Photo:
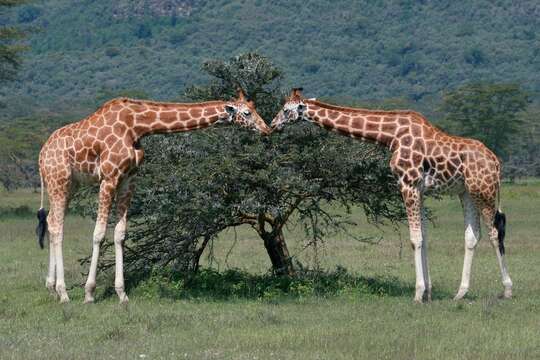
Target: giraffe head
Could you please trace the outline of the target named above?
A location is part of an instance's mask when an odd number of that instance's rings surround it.
[[[256,111],[253,101],[247,99],[241,89],[238,89],[237,98],[234,100],[230,101],[225,104],[225,109],[227,113],[227,117],[225,121],[229,123],[234,123],[244,127],[258,131],[263,135],[269,135],[272,131]]]
[[[302,93],[302,88],[293,88],[290,95],[286,100],[281,111],[276,115],[272,121],[271,125],[272,129],[277,130],[281,130],[286,123],[299,120],[303,118],[306,107]]]

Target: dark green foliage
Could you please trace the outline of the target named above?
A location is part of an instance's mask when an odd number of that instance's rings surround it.
[[[345,293],[359,295],[396,296],[402,296],[413,291],[411,287],[402,283],[394,277],[370,278],[354,276],[341,267],[337,267],[334,271],[301,271],[294,277],[277,277],[270,275],[254,275],[235,269],[219,272],[212,269],[203,269],[187,280],[177,273],[163,269],[154,271],[149,278],[143,280],[133,292],[138,296],[153,298],[194,299],[221,300],[244,299],[255,299],[269,302],[282,301],[286,299],[301,299],[312,296],[325,297],[341,296]]]
[[[106,83],[114,90],[142,88],[154,99],[173,99],[190,84],[199,83],[207,79],[198,70],[199,64],[210,58],[227,58],[240,51],[259,51],[273,59],[287,74],[287,87],[303,86],[309,96],[349,96],[364,100],[403,97],[414,103],[414,107],[430,117],[441,92],[472,81],[521,83],[527,91],[540,91],[540,77],[537,29],[540,25],[536,0],[512,1],[475,0],[471,2],[411,1],[332,1],[328,0],[304,1],[174,1],[191,9],[176,13],[166,9],[170,1],[91,1],[51,0],[45,6],[34,4],[43,11],[31,24],[42,29],[31,36],[27,65],[20,74],[23,83],[10,85],[7,99],[10,105],[0,116],[7,119],[14,115],[30,115],[34,112],[63,105],[67,109],[80,106]],[[105,54],[105,48],[117,47],[121,54],[112,58]],[[17,24],[18,14],[14,14],[7,19]],[[146,11],[142,4],[149,4],[151,11]]]
[[[37,163],[38,156],[41,145],[45,140],[51,129],[45,123],[43,118],[35,119],[21,119],[16,123],[0,123],[0,183],[6,190],[12,190],[18,187],[34,187],[39,186]]]
[[[21,7],[17,14],[17,18],[19,22],[24,23],[28,23],[32,22],[38,18],[42,13],[42,9],[41,8],[34,5],[29,5],[27,6]]]
[[[487,61],[486,57],[484,53],[481,49],[474,47],[465,52],[464,57],[467,63],[474,65],[480,65],[486,62]]]
[[[520,114],[520,119],[522,120],[522,124],[519,135],[514,137],[510,145],[510,149],[508,158],[504,165],[503,169],[507,175],[512,179],[518,177],[535,176],[540,177],[540,106],[536,105],[528,108],[524,113]]]
[[[190,99],[197,101],[203,101],[213,99],[221,99],[226,100],[234,97],[238,88],[242,88],[257,105],[257,111],[263,119],[270,120],[278,112],[283,95],[280,89],[280,84],[282,77],[282,71],[277,68],[265,57],[256,53],[247,53],[235,57],[226,62],[219,60],[206,61],[203,65],[202,71],[213,77],[210,84],[202,86],[192,86],[187,88],[185,95]]]
[[[142,23],[144,24],[139,24],[136,28],[135,32],[135,36],[140,39],[144,39],[151,38],[152,36],[152,31],[151,27],[147,24]]]
[[[19,29],[12,26],[2,26],[0,29],[0,82],[13,79],[21,64],[21,60],[20,53],[26,49],[17,42],[26,35]],[[20,5],[26,2],[25,0],[2,0],[0,3],[0,12],[3,12],[6,7],[12,7]]]
[[[120,50],[118,48],[114,47],[110,47],[105,50],[105,55],[112,58],[113,57],[115,57],[121,54]]]
[[[313,242],[321,241],[328,232],[340,230],[351,219],[342,219],[331,212],[326,204],[334,202],[343,206],[359,205],[364,207],[367,215],[372,221],[399,220],[403,216],[399,192],[387,166],[388,159],[383,151],[375,147],[332,134],[308,124],[303,124],[266,139],[241,129],[216,129],[183,136],[153,137],[145,141],[146,161],[139,174],[139,188],[132,208],[135,215],[129,237],[136,243],[126,252],[126,262],[138,270],[145,269],[149,270],[155,265],[173,263],[177,269],[196,269],[198,262],[198,253],[205,241],[212,239],[227,227],[248,224],[262,237],[279,233],[288,222],[299,222]]]
[[[511,144],[520,130],[521,121],[520,113],[526,109],[529,101],[527,93],[522,90],[519,85],[511,84],[471,84],[459,88],[444,95],[442,110],[446,114],[445,123],[451,133],[468,137],[472,137],[481,141],[498,155],[507,158]]]
[[[284,227],[293,223],[301,224],[312,243],[320,242],[329,232],[340,231],[353,221],[334,214],[336,207],[362,206],[371,222],[398,221],[404,218],[401,198],[396,183],[387,165],[389,160],[385,151],[374,145],[351,140],[306,123],[287,128],[284,132],[262,137],[252,131],[232,127],[214,128],[182,135],[149,137],[142,142],[146,151],[145,162],[138,174],[138,188],[132,208],[132,223],[128,238],[134,243],[127,248],[125,256],[128,274],[133,269],[148,275],[154,267],[169,266],[176,271],[197,270],[200,256],[206,245],[224,229],[244,224],[250,225],[261,239],[269,254],[274,272],[291,274],[293,269],[283,234]],[[205,63],[204,70],[216,76],[208,85],[190,88],[188,95],[199,100],[210,98],[228,98],[232,90],[228,85],[242,83],[248,96],[256,100],[257,109],[270,114],[279,106],[278,95],[280,91],[274,82],[280,79],[280,71],[265,58],[256,54],[244,54],[226,61],[212,61]],[[112,257],[102,263],[104,267],[112,266]]]

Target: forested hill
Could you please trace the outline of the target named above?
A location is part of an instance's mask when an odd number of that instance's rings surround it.
[[[1,114],[3,119],[36,114],[64,114],[91,109],[97,102],[124,91],[139,91],[155,99],[177,99],[187,85],[203,81],[200,69],[202,61],[213,58],[228,58],[242,52],[255,50],[267,56],[286,71],[285,85],[304,85],[307,95],[364,99],[405,98],[422,108],[438,101],[441,91],[472,81],[515,82],[534,92],[540,92],[540,2],[536,0],[480,0],[462,1],[432,0],[356,1],[334,0],[92,0],[51,0],[33,2],[4,15],[2,23],[17,23],[35,30],[28,40],[31,49],[25,56],[24,66],[17,81],[2,85],[0,100],[6,105]]]

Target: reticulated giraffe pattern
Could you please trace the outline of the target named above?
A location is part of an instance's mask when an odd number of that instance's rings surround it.
[[[62,249],[64,216],[73,187],[82,181],[94,181],[100,183],[99,198],[99,206],[93,238],[93,249],[89,273],[85,288],[85,302],[93,302],[100,242],[104,239],[108,217],[114,200],[116,201],[118,219],[114,231],[115,257],[115,288],[121,302],[128,302],[124,289],[123,266],[123,246],[127,221],[127,212],[134,189],[133,175],[143,159],[143,151],[139,142],[142,137],[151,134],[189,131],[204,128],[217,123],[234,123],[257,130],[265,135],[271,131],[257,113],[252,102],[246,100],[242,92],[239,92],[238,99],[229,102],[217,101],[188,104],[155,102],[120,98],[108,102],[87,118],[59,129],[53,133],[40,150],[39,164],[42,187],[41,207],[38,217],[42,214],[42,223],[45,222],[43,206],[43,193],[46,188],[49,198],[50,210],[45,224],[49,233],[50,252],[49,269],[45,284],[50,291],[59,295],[61,303],[69,300],[65,285]],[[42,245],[44,229],[39,239]]]
[[[505,260],[503,239],[504,217],[498,210],[498,195],[500,184],[500,163],[496,156],[484,145],[476,140],[449,135],[432,125],[419,113],[412,111],[383,111],[342,107],[324,103],[313,99],[305,99],[301,94],[300,89],[294,89],[281,110],[271,123],[273,128],[280,129],[285,123],[301,119],[313,122],[331,131],[362,140],[372,141],[388,148],[392,154],[390,166],[398,180],[407,213],[410,232],[410,239],[415,253],[416,287],[415,300],[419,302],[431,298],[431,281],[428,268],[427,253],[427,237],[423,207],[423,198],[426,193],[447,193],[459,195],[464,210],[465,220],[465,256],[461,284],[455,299],[461,299],[468,291],[474,250],[480,237],[480,216],[484,219],[489,231],[490,240],[494,247],[501,271],[505,297],[511,297],[512,287]]]

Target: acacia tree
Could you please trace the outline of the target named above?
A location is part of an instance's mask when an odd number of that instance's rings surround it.
[[[226,127],[163,137],[150,137],[143,142],[146,150],[145,161],[138,174],[138,188],[132,208],[131,222],[125,257],[128,277],[131,269],[150,271],[155,266],[170,266],[181,271],[197,269],[200,257],[209,241],[215,238],[224,229],[245,224],[250,225],[261,239],[267,251],[275,273],[292,275],[295,269],[287,248],[283,230],[286,225],[295,222],[301,223],[313,243],[321,240],[328,232],[342,230],[347,220],[329,211],[328,203],[340,204],[347,209],[352,205],[362,206],[370,221],[399,221],[404,215],[397,185],[387,166],[388,155],[376,146],[355,141],[306,124],[300,124],[281,133],[264,138],[248,130]],[[274,114],[279,106],[281,72],[265,58],[256,54],[245,54],[226,61],[205,62],[203,69],[215,78],[208,85],[189,88],[186,95],[192,99],[203,100],[229,97],[236,86],[241,85],[247,94],[255,100],[258,111],[268,117]],[[112,266],[114,258],[110,257],[101,262],[104,267]]]

